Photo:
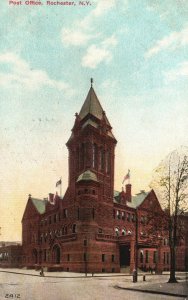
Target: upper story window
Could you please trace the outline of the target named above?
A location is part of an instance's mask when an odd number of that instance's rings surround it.
[[[119,236],[119,228],[117,227],[116,226],[115,231],[116,236]]]
[[[122,220],[125,220],[125,213],[126,212],[122,211]]]
[[[92,146],[92,166],[95,170],[97,167],[97,146],[98,145],[94,144]]]
[[[118,209],[116,212],[117,219],[120,219],[120,211]]]
[[[127,221],[131,221],[131,217],[130,213],[127,213]]]
[[[126,234],[126,229],[124,227],[122,230],[122,235],[125,236]]]
[[[67,209],[64,209],[63,212],[63,217],[66,218],[68,217],[68,213]]]
[[[80,152],[80,156],[79,154],[80,158],[79,156],[80,167],[81,171],[84,167],[84,163],[85,155],[85,145],[86,144],[82,143],[80,149],[81,147]]]
[[[99,169],[100,171],[104,171],[105,163],[105,153],[103,148],[100,148],[99,155]]]

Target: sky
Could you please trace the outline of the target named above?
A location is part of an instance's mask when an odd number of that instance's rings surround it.
[[[21,220],[28,198],[28,194],[41,199],[56,191],[55,183],[62,176],[62,190],[66,191],[68,179],[68,152],[65,145],[71,133],[75,118],[74,113],[79,112],[90,87],[90,78],[94,78],[94,88],[102,106],[113,128],[113,132],[117,140],[115,163],[115,190],[121,190],[123,178],[130,169],[133,194],[149,189],[153,170],[168,153],[182,145],[187,146],[188,140],[188,0],[102,0],[92,1],[87,5],[79,5],[79,1],[75,0],[75,6],[47,5],[45,0],[41,0],[43,5],[26,5],[24,0],[21,5],[9,4],[9,0],[2,0],[0,4],[0,131],[0,221],[1,233],[0,240],[21,240]]]

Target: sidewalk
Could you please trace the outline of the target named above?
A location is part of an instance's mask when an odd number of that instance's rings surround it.
[[[121,289],[132,291],[139,292],[154,294],[171,296],[185,298],[183,299],[188,299],[188,281],[185,280],[185,276],[181,277],[177,276],[179,278],[178,283],[168,283],[168,275],[163,277],[153,278],[150,277],[145,279],[149,281],[147,281],[143,282],[139,281],[136,283],[123,283],[116,285],[116,288]]]

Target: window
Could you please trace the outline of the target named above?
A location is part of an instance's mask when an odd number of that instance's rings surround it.
[[[127,213],[127,221],[129,221],[130,223],[131,217],[130,213]]]
[[[132,222],[135,222],[136,219],[135,214],[132,214]]]
[[[115,260],[115,257],[113,253],[112,255],[112,262],[116,261]]]
[[[68,214],[68,213],[67,209],[64,209],[63,212],[63,217],[66,218],[67,218]]]
[[[105,262],[105,254],[102,254],[102,262]]]
[[[70,261],[70,254],[67,254],[67,261]]]
[[[72,229],[73,233],[76,233],[76,224],[73,224],[73,228]]]
[[[87,246],[87,240],[85,238],[84,242],[84,246]]]
[[[92,146],[92,166],[95,170],[97,166],[97,146],[98,145],[94,144]]]
[[[122,230],[122,235],[125,236],[126,234],[126,229],[124,227]]]
[[[116,212],[117,219],[120,219],[120,211],[118,209]]]
[[[149,252],[150,251],[146,250],[146,263],[150,262],[149,261]]]
[[[105,159],[105,153],[103,149],[103,148],[100,149],[99,158],[99,170],[104,171]]]
[[[140,250],[140,263],[144,263],[143,262],[144,257],[143,250]]]
[[[77,212],[77,218],[79,221],[80,217],[80,212],[78,207]]]
[[[122,220],[125,220],[125,212],[122,212]]]
[[[49,216],[49,224],[51,224],[52,220],[51,221],[51,216]]]
[[[85,152],[85,145],[83,142],[81,145],[80,157],[79,162],[80,160],[80,169],[83,169],[84,168],[84,164]]]
[[[117,227],[116,226],[115,231],[116,236],[119,236],[119,228]]]
[[[157,251],[154,251],[153,254],[153,263],[156,263],[157,261]]]

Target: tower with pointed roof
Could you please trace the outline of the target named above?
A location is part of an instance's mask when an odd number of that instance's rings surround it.
[[[91,86],[89,92],[79,114],[75,114],[76,117],[71,136],[68,141],[67,145],[69,152],[69,186],[71,193],[71,198],[73,198],[79,194],[80,186],[85,182],[93,182],[94,186],[98,185],[98,195],[102,199],[99,201],[113,204],[114,176],[114,154],[115,146],[117,142],[112,132],[112,128],[100,103],[92,85]]]

